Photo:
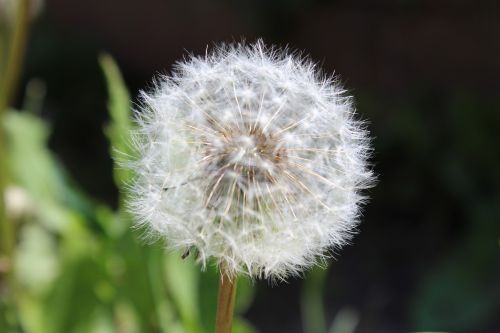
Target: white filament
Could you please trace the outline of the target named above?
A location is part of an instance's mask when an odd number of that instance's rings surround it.
[[[358,223],[359,207],[364,198],[359,191],[369,186],[373,178],[366,161],[369,150],[369,141],[361,123],[355,120],[351,100],[333,78],[323,78],[318,75],[313,63],[278,49],[267,47],[260,41],[254,44],[223,45],[202,57],[192,56],[178,64],[170,77],[160,77],[151,93],[142,92],[142,105],[137,114],[138,129],[133,141],[140,158],[129,163],[138,176],[131,188],[130,208],[137,218],[138,225],[145,225],[150,233],[164,238],[169,246],[184,251],[190,248],[198,251],[198,259],[204,266],[212,257],[232,273],[242,273],[254,277],[284,278],[299,273],[327,255],[329,249],[341,247],[350,239]]]

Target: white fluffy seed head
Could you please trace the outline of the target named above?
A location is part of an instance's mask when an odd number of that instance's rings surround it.
[[[322,78],[318,74],[313,63],[283,50],[266,47],[261,40],[254,44],[223,45],[202,57],[192,56],[176,65],[173,75],[159,78],[152,93],[142,92],[142,106],[137,112],[137,129],[132,138],[139,157],[130,163],[137,176],[131,187],[130,209],[136,217],[138,225],[147,227],[151,234],[165,239],[170,247],[184,251],[191,249],[204,267],[212,258],[224,266],[228,274],[242,273],[254,277],[281,279],[301,272],[325,256],[329,250],[341,247],[350,239],[358,222],[359,206],[363,198],[359,191],[369,186],[373,177],[366,160],[369,149],[367,135],[360,122],[353,119],[354,111],[351,101],[333,78]]]

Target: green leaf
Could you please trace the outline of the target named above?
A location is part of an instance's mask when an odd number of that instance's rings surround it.
[[[168,328],[172,327],[174,320],[174,313],[166,297],[166,292],[163,281],[162,268],[164,263],[162,250],[154,246],[146,246],[139,241],[133,236],[132,232],[128,232],[115,242],[110,250],[109,259],[107,265],[110,272],[109,274],[113,276],[118,292],[117,298],[121,300],[126,300],[134,310],[137,315],[137,321],[140,328],[140,332],[171,332]]]
[[[303,320],[304,324],[305,332],[310,333],[327,333],[323,299],[323,294],[324,286],[328,270],[321,267],[315,267],[308,273],[304,283],[301,299],[301,307]]]
[[[151,288],[152,299],[155,305],[156,319],[162,332],[184,333],[181,323],[176,315],[176,312],[170,299],[167,298],[167,289],[164,280],[165,256],[164,249],[158,246],[152,246],[147,248],[147,263],[148,269],[147,271]]]
[[[203,331],[201,327],[198,304],[199,302],[198,293],[199,269],[192,258],[182,260],[178,254],[175,253],[166,255],[165,260],[165,280],[167,284],[168,291],[178,311],[184,327],[187,333],[198,333]]]
[[[5,115],[5,127],[7,136],[8,156],[9,165],[12,177],[16,183],[26,189],[33,195],[41,198],[49,196],[53,201],[61,198],[64,191],[63,177],[58,172],[58,168],[47,146],[48,139],[50,132],[49,128],[42,120],[35,116],[29,114],[11,111]]]
[[[63,273],[56,283],[53,291],[47,300],[44,310],[45,326],[46,332],[63,333],[74,332],[75,328],[92,319],[95,307],[100,302],[95,290],[95,281],[99,281],[103,277],[99,265],[89,258],[81,258],[80,260],[68,262],[62,271]]]
[[[257,332],[255,328],[250,324],[246,321],[242,319],[234,319],[232,333],[255,333]]]
[[[56,240],[54,236],[38,224],[28,224],[19,230],[19,238],[20,240],[16,249],[15,262],[15,270],[17,282],[24,288],[28,288],[33,294],[43,294],[48,288],[52,286],[54,279],[58,276],[60,269],[56,248]]]
[[[235,315],[243,313],[248,310],[253,301],[255,296],[255,292],[254,285],[251,280],[245,277],[242,276],[238,277],[237,291],[235,303]]]
[[[129,159],[132,152],[129,145],[129,136],[133,126],[131,115],[131,107],[130,96],[116,62],[107,54],[102,54],[99,58],[99,62],[104,74],[107,84],[109,97],[108,100],[108,109],[110,117],[110,123],[105,130],[105,132],[111,144],[111,154],[115,162],[114,180],[117,186],[121,188],[131,180],[131,172],[117,165],[116,163],[125,159]]]
[[[206,332],[212,332],[215,326],[215,320],[217,303],[218,291],[219,276],[216,267],[212,266],[208,266],[207,269],[200,274],[199,292],[199,304],[202,322]],[[238,289],[237,292],[238,295]]]
[[[50,129],[43,120],[36,116],[25,112],[10,111],[5,116],[5,124],[8,152],[8,163],[12,180],[16,185],[26,192],[29,205],[29,211],[35,215],[34,217],[46,227],[53,231],[61,231],[65,226],[71,215],[78,214],[84,216],[90,221],[94,220],[94,212],[93,203],[72,185],[65,172],[52,152],[47,148]]]
[[[108,237],[112,239],[117,239],[126,233],[132,231],[130,230],[131,222],[129,218],[128,220],[128,215],[120,212],[117,213],[107,206],[103,205],[99,205],[95,207],[94,212],[96,216],[96,221],[101,227],[105,232]]]

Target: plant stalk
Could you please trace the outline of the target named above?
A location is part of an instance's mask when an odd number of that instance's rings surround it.
[[[226,274],[221,267],[219,285],[218,299],[216,321],[216,326],[215,333],[231,333],[235,300],[236,292],[237,281],[237,277]]]
[[[15,240],[15,235],[14,226],[11,224],[6,215],[5,198],[5,188],[7,184],[8,176],[8,172],[4,126],[4,117],[7,108],[12,101],[13,95],[17,86],[22,66],[25,50],[30,16],[30,0],[18,0],[15,19],[11,37],[9,39],[10,44],[8,50],[6,62],[0,65],[5,66],[0,79],[0,257],[4,256],[3,261],[7,262],[6,267],[12,267],[12,258]],[[11,269],[8,269],[7,275],[11,277]]]
[[[10,104],[17,86],[24,58],[25,51],[29,27],[30,15],[30,0],[18,0],[18,5],[16,9],[16,15],[9,46],[3,78],[0,78],[0,116]]]

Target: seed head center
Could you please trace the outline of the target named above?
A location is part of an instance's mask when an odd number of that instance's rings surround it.
[[[207,153],[217,156],[209,167],[213,171],[218,175],[224,172],[231,176],[238,178],[246,183],[253,181],[264,182],[272,182],[275,176],[282,167],[286,156],[285,148],[280,147],[280,141],[270,133],[266,133],[259,128],[254,128],[251,127],[242,129],[236,128],[221,134],[223,137],[222,143],[210,151]]]

